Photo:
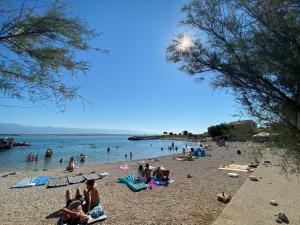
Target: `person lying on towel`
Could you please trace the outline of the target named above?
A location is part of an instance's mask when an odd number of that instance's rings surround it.
[[[163,167],[158,167],[155,171],[154,169],[153,176],[154,177],[155,177],[162,180],[163,181],[169,181],[169,177],[170,171],[166,169]]]
[[[82,206],[83,201],[81,192],[79,188],[76,190],[76,194],[74,199],[70,190],[67,190],[66,193],[66,207],[61,210],[63,221],[72,224],[85,224],[88,222],[89,218],[83,211]]]

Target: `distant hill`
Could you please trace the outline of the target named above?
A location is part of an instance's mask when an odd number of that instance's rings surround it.
[[[0,134],[149,134],[148,132],[136,131],[129,130],[113,129],[89,129],[77,128],[55,127],[44,127],[32,126],[24,125],[9,123],[0,123]]]

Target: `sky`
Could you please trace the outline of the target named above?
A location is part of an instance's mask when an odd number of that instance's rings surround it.
[[[164,131],[171,132],[179,132],[186,130],[194,133],[205,132],[208,126],[240,119],[232,116],[238,112],[238,106],[231,95],[226,94],[224,90],[213,90],[210,86],[208,81],[196,82],[194,77],[188,75],[178,70],[178,65],[166,62],[166,49],[173,37],[184,29],[177,24],[184,16],[180,11],[181,6],[188,0],[100,0],[74,0],[69,2],[71,12],[83,18],[89,26],[95,29],[101,35],[91,42],[92,46],[108,50],[109,54],[93,52],[79,56],[90,62],[91,67],[86,76],[82,76],[74,80],[67,77],[66,81],[80,86],[80,94],[92,104],[83,106],[79,100],[69,102],[65,112],[60,112],[50,103],[42,104],[33,104],[12,100],[0,99],[1,103],[18,107],[0,107],[0,123],[16,123],[25,125],[65,127],[118,129],[133,130],[160,133]]]

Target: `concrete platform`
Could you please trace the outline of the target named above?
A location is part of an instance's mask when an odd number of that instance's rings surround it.
[[[262,178],[257,181],[258,182],[247,180],[244,184],[238,191],[233,198],[213,224],[214,225],[264,225],[279,224],[275,222],[276,217],[273,215],[282,210],[287,216],[291,225],[300,225],[300,182],[299,177],[292,175],[287,176],[280,173],[281,168],[278,166],[271,166],[265,167],[264,165],[260,165],[251,175],[255,175]],[[278,203],[278,207],[270,205],[269,201],[274,199]]]

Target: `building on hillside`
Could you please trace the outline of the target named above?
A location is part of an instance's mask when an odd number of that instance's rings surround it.
[[[251,120],[238,120],[240,121],[235,121],[228,123],[229,125],[237,127],[242,126],[246,126],[250,127],[253,131],[257,131],[257,123],[255,121]]]

